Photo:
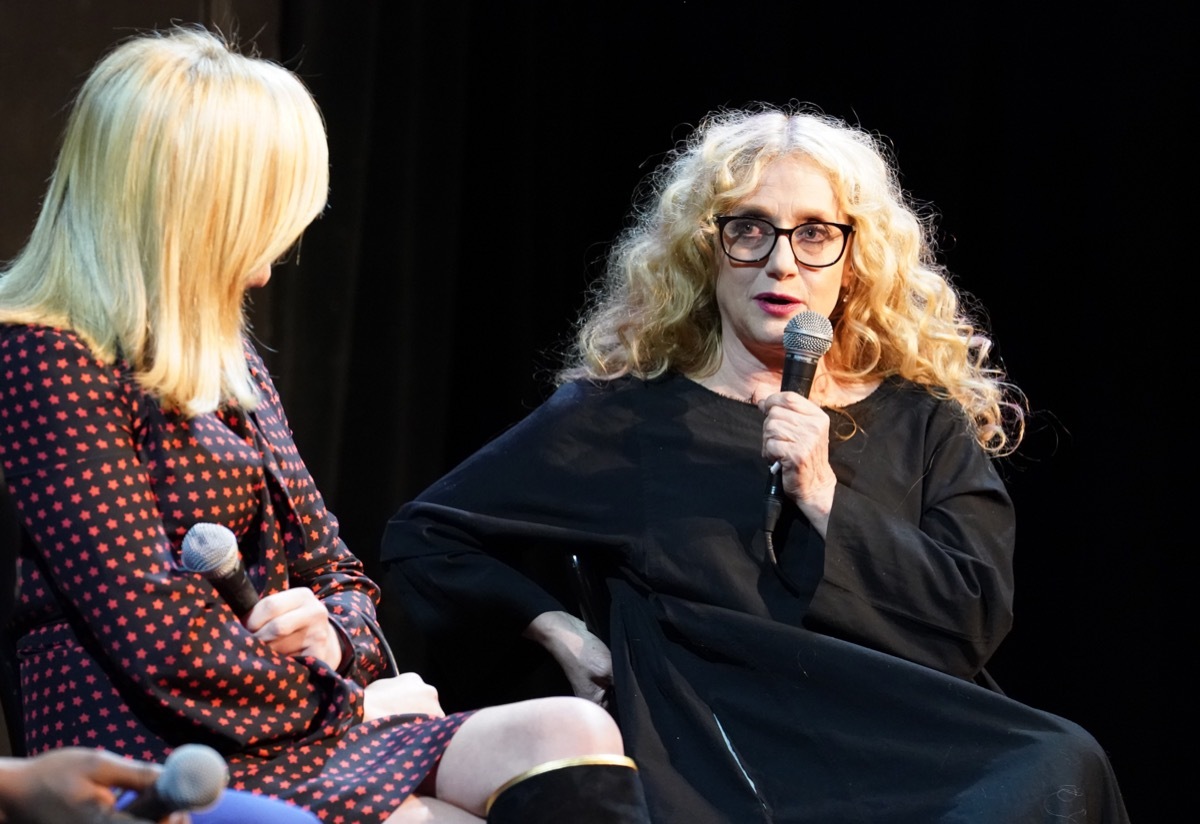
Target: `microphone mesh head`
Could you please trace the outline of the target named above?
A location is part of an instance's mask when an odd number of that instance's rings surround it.
[[[237,539],[231,530],[220,524],[201,522],[193,525],[184,536],[182,544],[182,560],[187,569],[206,575],[224,575],[233,571],[239,559]]]
[[[175,809],[189,809],[209,806],[217,800],[228,782],[228,767],[222,756],[210,747],[199,744],[185,744],[173,750],[164,763],[162,772],[155,784],[158,795]]]
[[[783,337],[783,344],[786,351],[791,354],[822,356],[831,348],[833,332],[832,325],[828,318],[814,311],[804,311],[793,316],[786,325]]]

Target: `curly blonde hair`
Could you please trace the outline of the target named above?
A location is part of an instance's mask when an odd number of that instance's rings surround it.
[[[698,377],[711,374],[720,366],[722,330],[715,297],[717,243],[715,217],[724,214],[755,191],[765,169],[779,158],[800,156],[827,173],[841,208],[856,229],[849,251],[852,281],[834,315],[834,341],[823,362],[834,379],[855,382],[901,376],[961,405],[974,423],[977,442],[992,455],[1009,454],[1018,446],[1024,432],[1024,397],[989,360],[991,342],[977,321],[970,317],[943,267],[936,262],[931,218],[921,216],[903,191],[889,152],[878,137],[805,106],[794,104],[787,109],[769,106],[713,112],[647,179],[630,226],[610,249],[604,278],[589,299],[567,367],[559,375],[560,382],[583,377],[603,381],[628,374],[650,379],[671,370]]]
[[[101,360],[127,359],[139,383],[166,405],[194,416],[232,400],[252,409],[259,398],[244,355],[244,297],[250,275],[282,256],[324,207],[328,188],[328,153],[323,120],[311,95],[295,75],[272,62],[235,53],[221,36],[195,27],[138,36],[121,44],[98,63],[82,87],[69,118],[55,170],[29,243],[0,279],[0,321],[44,324],[76,331]]]

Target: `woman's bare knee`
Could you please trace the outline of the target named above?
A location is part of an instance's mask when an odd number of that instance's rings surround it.
[[[504,736],[516,749],[538,759],[535,763],[559,758],[600,753],[623,753],[623,743],[616,723],[604,709],[593,703],[576,697],[552,697],[515,703],[490,709],[505,713],[497,722],[508,729]]]
[[[540,699],[530,703],[538,705],[533,708],[539,720],[542,734],[548,736],[567,736],[570,742],[578,744],[582,749],[580,755],[600,752],[605,753],[623,753],[623,743],[617,724],[609,713],[599,705],[583,699],[570,697]]]
[[[441,759],[437,780],[437,796],[481,815],[486,798],[506,781],[538,765],[553,760],[599,754],[623,754],[623,744],[617,725],[604,709],[583,699],[568,697],[552,697],[481,709],[465,722],[452,739]]]
[[[426,796],[411,795],[386,819],[385,824],[482,824],[482,819],[448,803]]]

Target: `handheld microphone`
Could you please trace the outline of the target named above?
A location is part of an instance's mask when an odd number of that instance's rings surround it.
[[[122,811],[127,815],[157,822],[175,812],[209,807],[219,799],[229,779],[228,768],[222,756],[210,747],[199,744],[185,744],[172,751],[163,764],[163,770],[153,785],[133,799]]]
[[[187,569],[201,574],[212,583],[220,595],[233,609],[240,620],[244,619],[259,600],[259,594],[247,573],[241,558],[236,537],[232,531],[220,524],[201,522],[190,527],[182,540],[182,560]]]
[[[819,360],[832,346],[833,332],[832,325],[828,318],[816,312],[806,311],[797,314],[788,321],[783,336],[785,355],[781,391],[792,391],[808,398]],[[782,509],[783,490],[780,463],[776,462],[771,468],[766,501],[764,528],[772,561],[776,558],[770,539]]]
[[[785,357],[781,391],[794,391],[806,398],[809,394],[819,359],[831,348],[833,335],[832,325],[828,318],[816,312],[804,311],[793,316],[786,325],[783,337]]]

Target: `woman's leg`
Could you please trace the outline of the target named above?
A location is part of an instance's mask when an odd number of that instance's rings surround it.
[[[481,817],[489,796],[512,778],[546,762],[591,755],[623,755],[623,744],[617,725],[604,709],[590,702],[575,697],[551,697],[481,709],[469,718],[456,733],[441,758],[436,779],[436,794],[439,799]]]
[[[385,822],[385,824],[483,824],[483,819],[473,815],[453,805],[428,796],[413,795],[404,801]]]

